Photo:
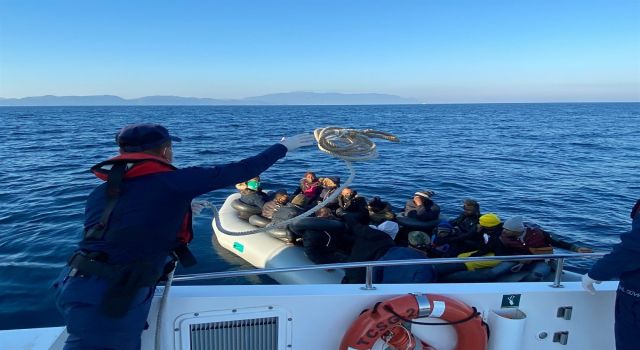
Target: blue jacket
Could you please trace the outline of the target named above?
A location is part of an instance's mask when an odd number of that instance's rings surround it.
[[[79,249],[94,252],[105,252],[108,256],[108,264],[124,264],[143,261],[162,266],[168,255],[180,244],[176,235],[184,224],[185,216],[189,211],[192,199],[207,192],[226,187],[253,177],[257,176],[286,155],[286,147],[277,143],[255,156],[236,162],[210,167],[191,167],[137,177],[123,180],[120,197],[111,215],[107,232],[104,240],[96,241],[82,240],[79,245]],[[97,187],[88,197],[85,210],[85,229],[94,226],[99,222],[106,203],[106,183]]]
[[[611,252],[595,263],[588,275],[595,280],[609,280],[619,278],[621,285],[628,289],[636,291],[640,291],[640,214],[636,214],[632,222],[632,229],[628,232],[621,234],[621,243],[617,244]]]
[[[374,282],[379,283],[426,283],[435,282],[436,276],[433,265],[404,265],[402,266],[391,266],[380,268],[376,268],[374,274]],[[427,258],[426,254],[413,248],[405,247],[391,247],[378,261],[399,260],[422,259]]]

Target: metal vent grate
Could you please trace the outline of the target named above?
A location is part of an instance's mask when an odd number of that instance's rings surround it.
[[[226,321],[195,324],[190,325],[190,330],[191,350],[277,350],[278,340],[278,317],[269,317],[265,318],[261,318]]]

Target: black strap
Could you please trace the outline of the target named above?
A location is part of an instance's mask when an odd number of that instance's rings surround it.
[[[198,263],[195,257],[189,249],[187,245],[185,244],[181,244],[175,249],[173,253],[177,256],[178,260],[183,267],[190,267]]]
[[[432,325],[436,326],[443,325],[453,325],[463,323],[471,320],[476,317],[480,315],[480,314],[475,307],[472,307],[473,311],[469,316],[463,319],[459,320],[442,323],[434,323],[414,321],[406,318],[400,315],[393,310],[391,306],[386,305],[382,308],[391,313],[395,316],[402,320],[402,321],[414,324],[423,325]],[[373,308],[375,309],[378,305]]]
[[[121,190],[121,185],[127,165],[126,161],[114,164],[108,175],[107,184],[107,201],[99,223],[86,230],[84,237],[87,240],[103,240],[107,229],[110,216],[116,205],[120,196]]]

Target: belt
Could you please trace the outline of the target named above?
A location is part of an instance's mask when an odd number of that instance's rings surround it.
[[[69,277],[73,277],[77,275],[82,276],[86,275],[100,277],[109,280],[113,280],[119,275],[120,265],[111,265],[89,256],[84,252],[76,252],[68,259],[68,265],[71,269],[68,275]]]
[[[162,269],[158,270],[151,265],[139,264],[110,264],[96,259],[84,252],[80,251],[72,255],[68,262],[71,269],[68,275],[69,277],[80,276],[95,276],[120,285],[130,283],[135,287],[154,286],[162,275]]]

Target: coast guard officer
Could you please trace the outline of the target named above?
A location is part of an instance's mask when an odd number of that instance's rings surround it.
[[[617,291],[615,309],[615,337],[617,350],[636,350],[640,348],[638,337],[640,333],[640,199],[631,210],[632,230],[621,235],[621,243],[615,246],[612,252],[606,255],[596,263],[588,273],[583,276],[582,283],[584,288],[592,294],[596,294],[593,284],[605,280],[620,278],[619,286]]]
[[[271,166],[288,152],[313,143],[312,134],[302,134],[287,138],[256,155],[237,162],[209,167],[193,167],[178,169],[171,164],[173,159],[172,142],[181,140],[171,135],[162,125],[148,124],[125,126],[115,137],[121,154],[91,168],[95,175],[105,182],[94,189],[87,199],[85,211],[84,237],[55,284],[56,303],[64,318],[69,335],[64,349],[139,349],[141,345],[141,334],[145,326],[156,282],[176,265],[172,262],[167,264],[169,257],[176,257],[185,267],[194,264],[195,260],[186,247],[192,238],[191,215],[191,202],[193,198],[208,192],[235,184],[257,176]]]

